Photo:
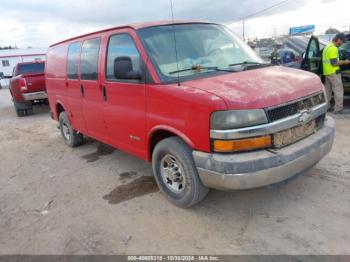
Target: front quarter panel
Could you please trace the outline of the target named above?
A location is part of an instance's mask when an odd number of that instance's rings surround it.
[[[223,100],[215,95],[209,93],[192,87],[189,87],[184,84],[179,85],[175,84],[167,85],[150,85],[147,92],[147,126],[149,141],[153,133],[157,130],[166,127],[166,130],[176,134],[186,142],[192,148],[199,151],[210,152],[210,141],[209,137],[210,131],[210,116],[213,111],[227,109],[226,105]]]

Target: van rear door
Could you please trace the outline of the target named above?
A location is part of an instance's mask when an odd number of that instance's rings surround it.
[[[135,71],[142,71],[142,61],[140,53],[131,35],[134,31],[126,29],[110,34],[106,35],[106,56],[105,67],[103,75],[103,86],[105,101],[105,109],[104,114],[111,140],[112,145],[132,154],[142,157],[146,156],[146,137],[145,133],[146,119],[145,84],[143,80],[128,80],[118,79],[115,73],[115,61],[119,58],[130,58],[132,62],[132,69]]]
[[[102,89],[99,80],[99,62],[101,38],[94,38],[83,41],[80,63],[80,86],[82,98],[83,112],[87,128],[88,135],[103,142],[108,143],[109,139],[108,133],[104,123],[103,110],[103,102]]]

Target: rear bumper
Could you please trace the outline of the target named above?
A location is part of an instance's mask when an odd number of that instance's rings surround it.
[[[48,97],[46,92],[42,91],[41,92],[25,93],[22,94],[22,95],[24,99],[24,100],[28,101],[35,100],[40,100],[47,99]]]
[[[254,152],[235,154],[211,154],[195,151],[193,153],[194,158],[201,180],[206,187],[224,190],[235,190],[261,187],[280,182],[306,171],[315,165],[326,155],[330,152],[333,144],[335,131],[335,123],[332,118],[327,117],[324,127],[315,134],[296,143],[287,147],[277,150],[263,150]]]

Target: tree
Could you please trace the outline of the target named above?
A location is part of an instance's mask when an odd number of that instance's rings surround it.
[[[4,50],[17,49],[17,46],[14,47],[10,45],[9,46],[5,46],[1,47],[0,45],[0,50]]]
[[[326,30],[325,34],[336,34],[340,33],[340,31],[334,28],[330,28]]]

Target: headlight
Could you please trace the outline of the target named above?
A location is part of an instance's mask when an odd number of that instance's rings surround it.
[[[220,111],[214,112],[211,116],[211,129],[222,130],[241,128],[269,123],[266,116],[265,111],[260,109],[261,110],[242,110]]]

